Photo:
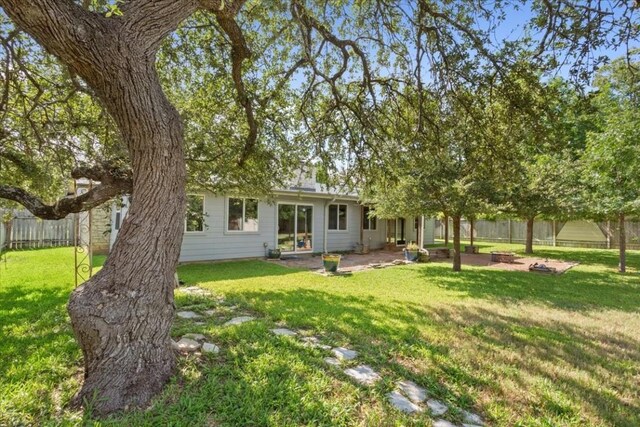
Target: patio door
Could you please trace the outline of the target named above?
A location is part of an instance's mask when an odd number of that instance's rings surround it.
[[[313,248],[312,244],[313,240],[313,206],[308,205],[288,204],[278,204],[278,227],[277,234],[278,248],[284,252],[310,252]]]
[[[396,245],[401,246],[406,244],[406,222],[405,218],[397,218],[396,220],[395,233],[396,241]]]

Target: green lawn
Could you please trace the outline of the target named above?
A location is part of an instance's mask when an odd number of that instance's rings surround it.
[[[201,332],[222,348],[220,355],[182,358],[177,376],[151,409],[100,422],[104,425],[202,425],[219,426],[278,425],[430,425],[428,415],[406,416],[391,408],[384,397],[399,379],[410,379],[427,388],[431,396],[447,402],[453,409],[443,417],[454,422],[462,421],[456,407],[480,412],[489,425],[520,426],[594,425],[640,426],[640,276],[616,274],[616,251],[535,248],[543,256],[582,262],[561,277],[466,267],[462,273],[452,273],[447,265],[435,263],[396,267],[333,277],[288,269],[267,262],[255,261],[184,265],[178,272],[187,285],[198,285],[226,298],[226,305],[239,305],[237,312],[257,315],[260,320],[235,327],[221,327],[233,314],[214,299],[177,294],[178,308],[200,311],[217,307],[218,313],[201,326],[193,326],[192,321],[179,320],[174,327],[175,337],[187,332]],[[81,377],[80,353],[74,342],[64,307],[73,283],[73,254],[68,249],[10,252],[0,266],[0,424],[76,424],[92,421],[65,408]],[[370,364],[385,378],[372,388],[358,386],[339,371],[323,364],[324,351],[303,346],[298,340],[274,336],[268,332],[276,323],[322,337],[328,344],[348,346],[360,352],[357,362]],[[640,267],[640,252],[629,252],[629,266]],[[498,247],[480,243],[483,252]],[[518,246],[499,245],[500,249],[522,249]]]

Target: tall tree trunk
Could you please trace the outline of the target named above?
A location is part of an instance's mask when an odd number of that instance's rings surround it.
[[[531,217],[527,219],[526,230],[526,234],[525,253],[528,254],[533,254],[533,243],[534,221],[534,217]]]
[[[444,243],[446,247],[449,243],[449,218],[446,214],[444,217]]]
[[[174,275],[177,265],[184,228],[186,170],[183,149],[183,131],[179,115],[164,96],[152,62],[141,64],[137,60],[123,64],[117,80],[110,86],[106,104],[120,128],[127,143],[133,170],[133,187],[132,202],[109,257],[101,270],[92,278],[72,293],[68,306],[74,333],[84,355],[84,383],[75,400],[79,404],[90,400],[96,413],[100,415],[134,407],[143,407],[160,391],[173,373],[175,361],[170,339],[170,330],[174,313]]]
[[[620,239],[619,246],[619,273],[626,273],[626,238],[625,221],[625,217],[624,213],[620,213],[619,218],[619,241]]]
[[[460,228],[461,219],[459,215],[453,215],[453,244],[454,248],[453,267],[453,271],[461,271],[461,246],[460,242],[461,238],[461,226]]]

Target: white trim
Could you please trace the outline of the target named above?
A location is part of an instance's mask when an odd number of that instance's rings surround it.
[[[257,198],[248,197],[230,196],[225,196],[224,211],[224,221],[223,234],[230,234],[228,235],[239,234],[247,235],[254,234],[260,234],[260,200]],[[228,213],[229,205],[229,201],[231,198],[238,199],[243,201],[242,206],[242,217],[241,222],[243,230],[228,230],[229,222],[229,211]],[[256,212],[257,230],[244,230],[244,225],[246,221],[246,200],[255,200],[257,203],[256,208]]]
[[[294,224],[294,250],[290,251],[282,250],[282,253],[288,254],[299,253],[313,253],[316,248],[316,236],[317,232],[313,229],[315,226],[315,216],[316,206],[312,203],[299,203],[283,201],[276,201],[275,228],[275,248],[279,249],[278,241],[279,221],[279,205],[287,205],[294,206],[294,217],[295,219]],[[312,214],[311,221],[312,227],[311,250],[298,250],[297,245],[297,212],[298,206],[312,207]]]
[[[274,193],[276,195],[286,196],[300,198],[307,198],[305,197],[332,200],[358,201],[360,196],[354,195],[336,194],[305,191],[291,190],[275,190]]]
[[[188,208],[185,215],[184,224],[184,233],[192,235],[193,234],[201,234],[205,233],[205,219],[206,213],[205,206],[206,208],[205,200],[206,202],[206,197],[204,193],[187,193],[186,195],[187,199],[190,196],[198,196],[202,198],[202,229],[198,230],[188,231],[187,228],[187,222]]]
[[[327,210],[327,231],[332,234],[339,233],[349,233],[349,203],[337,203],[329,203]],[[330,207],[333,205],[338,206],[337,211],[336,226],[339,228],[333,229],[329,229],[329,222],[330,218],[329,213]],[[340,206],[346,206],[345,217],[345,229],[339,229],[340,222],[340,218],[339,214]]]

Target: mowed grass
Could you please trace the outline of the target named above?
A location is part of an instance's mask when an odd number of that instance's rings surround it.
[[[326,277],[261,261],[192,264],[179,267],[181,280],[212,291],[212,298],[176,294],[178,308],[199,311],[217,309],[200,327],[187,320],[176,320],[173,337],[189,332],[201,332],[223,349],[215,356],[181,358],[177,375],[150,409],[100,421],[101,425],[199,425],[224,426],[363,425],[431,425],[428,415],[405,416],[391,408],[384,397],[399,379],[410,379],[427,388],[431,396],[444,401],[452,408],[443,418],[460,424],[460,408],[479,412],[491,426],[640,426],[640,276],[616,274],[616,251],[537,247],[536,252],[543,257],[580,261],[581,265],[560,276],[467,267],[460,273],[451,273],[449,265],[437,263],[402,266],[344,276]],[[69,424],[92,423],[91,417],[64,408],[80,382],[81,358],[70,329],[64,305],[73,286],[73,257],[71,248],[10,253],[0,268],[0,424]],[[347,346],[360,352],[353,365],[367,363],[384,377],[371,389],[355,384],[339,370],[327,366],[322,359],[330,354],[301,345],[300,340],[274,336],[268,331],[277,324],[321,337],[326,344]],[[238,314],[254,314],[260,320],[234,327],[222,327],[223,322]],[[480,244],[483,252],[494,249],[521,250],[519,246]],[[633,271],[640,265],[640,252],[630,252],[628,261]]]

